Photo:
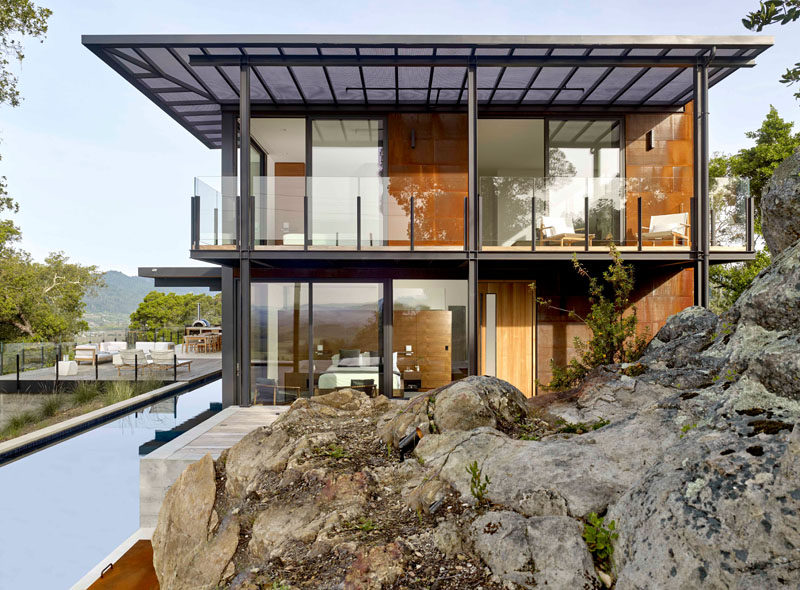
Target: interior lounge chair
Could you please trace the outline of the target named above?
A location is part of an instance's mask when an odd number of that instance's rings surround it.
[[[560,246],[570,245],[573,242],[583,242],[587,237],[583,232],[585,228],[574,228],[572,221],[563,217],[551,216],[542,216],[540,223],[540,234],[542,242],[559,242]],[[595,234],[588,234],[588,246],[591,247]]]
[[[175,359],[175,355],[174,351],[163,351],[151,350],[150,355],[152,362],[149,366],[155,370],[171,370],[174,368],[186,367],[188,372],[191,370],[191,360],[187,360]]]
[[[124,369],[136,370],[134,369],[142,370],[149,367],[152,362],[142,350],[135,349],[133,350],[122,350],[119,352],[120,360],[120,364],[116,365],[118,372],[118,376],[121,375],[121,371]]]
[[[675,214],[653,215],[650,220],[650,227],[642,227],[642,241],[649,241],[672,240],[672,246],[678,246],[678,240],[684,241],[687,245],[689,241],[688,232],[689,228],[688,219],[688,213],[679,213]]]

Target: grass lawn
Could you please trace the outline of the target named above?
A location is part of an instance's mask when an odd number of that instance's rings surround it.
[[[0,442],[8,440],[89,412],[151,391],[164,385],[161,381],[148,380],[136,382],[123,381],[97,382],[79,382],[71,393],[59,393],[39,396],[41,400],[37,408],[21,412],[10,419],[0,430]]]

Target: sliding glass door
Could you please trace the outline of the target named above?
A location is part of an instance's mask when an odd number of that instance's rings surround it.
[[[255,282],[251,288],[251,388],[253,402],[263,404],[291,403],[295,399],[351,387],[373,395],[381,390],[382,360],[382,327],[383,291],[381,283],[325,282],[298,282]],[[400,381],[398,376],[395,380],[398,389]]]

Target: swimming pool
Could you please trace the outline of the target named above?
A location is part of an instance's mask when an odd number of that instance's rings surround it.
[[[50,589],[69,588],[139,527],[139,446],[154,438],[155,430],[168,430],[207,410],[211,402],[221,402],[221,380],[197,388],[164,400],[16,461],[0,467],[0,589]]]

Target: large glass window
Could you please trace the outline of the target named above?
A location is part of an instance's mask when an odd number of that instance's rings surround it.
[[[467,281],[453,280],[395,280],[393,284],[394,297],[393,320],[393,347],[394,369],[402,377],[402,389],[408,393],[436,388],[467,375],[466,311],[467,303]]]
[[[251,287],[251,379],[254,402],[263,404],[288,403],[299,397],[309,395],[308,378],[309,371],[308,354],[309,291],[307,283],[290,283],[254,283]]]
[[[531,218],[534,198],[542,199],[545,173],[544,119],[483,119],[478,121],[478,168],[482,206],[483,245],[490,247],[530,247],[532,236]]]
[[[313,288],[313,330],[314,379],[315,393],[326,393],[340,388],[351,387],[372,393],[380,391],[381,379],[382,285],[371,283],[314,283]]]
[[[304,240],[304,199],[306,192],[306,118],[282,118],[266,117],[251,119],[251,136],[259,149],[251,148],[252,193],[254,197],[254,242],[255,246],[302,248]]]
[[[311,181],[311,245],[324,247],[339,246],[354,247],[357,241],[357,197],[361,196],[362,243],[367,246],[381,242],[386,232],[384,210],[384,124],[382,119],[313,119],[311,123],[311,132],[313,177]]]
[[[547,198],[542,214],[546,219],[541,225],[542,240],[561,246],[573,241],[583,232],[587,223],[591,242],[600,244],[617,243],[624,239],[624,189],[621,178],[620,147],[620,126],[618,121],[606,120],[583,120],[549,119],[548,124],[548,165]],[[588,198],[589,216],[586,220],[586,202]]]

